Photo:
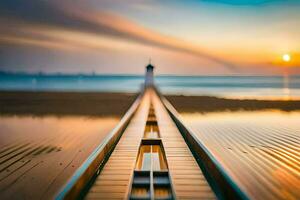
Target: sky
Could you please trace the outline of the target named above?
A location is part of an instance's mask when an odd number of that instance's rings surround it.
[[[156,73],[161,74],[194,75],[280,75],[286,73],[294,75],[300,75],[300,1],[295,0],[162,0],[35,0],[0,0],[0,71],[58,73],[73,73],[140,74],[144,72],[144,67],[150,62],[156,66]],[[283,54],[290,54],[290,62],[284,62],[282,58]]]

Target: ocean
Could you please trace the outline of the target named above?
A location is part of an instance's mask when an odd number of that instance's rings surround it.
[[[292,76],[288,77],[280,76],[174,76],[160,75],[155,77],[155,82],[163,94],[196,95],[215,96],[229,98],[273,99],[300,99],[300,76]],[[50,74],[18,74],[0,73],[0,90],[14,90],[37,91],[71,91],[86,92],[90,91],[113,92],[138,92],[144,81],[144,76],[132,75],[86,75],[82,74],[76,75]]]

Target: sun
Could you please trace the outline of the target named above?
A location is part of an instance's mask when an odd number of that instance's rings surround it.
[[[283,61],[288,62],[291,60],[291,56],[288,54],[284,54],[282,57]]]

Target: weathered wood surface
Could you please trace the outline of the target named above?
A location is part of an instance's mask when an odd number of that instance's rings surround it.
[[[153,93],[152,98],[153,104],[155,109],[159,127],[167,159],[168,165],[177,199],[216,199],[216,197],[204,176],[201,170],[192,154],[175,124],[170,117],[167,111],[163,105],[161,101],[155,93]]]
[[[137,111],[135,115],[126,129],[123,134],[121,138],[109,159],[87,194],[86,199],[125,199],[128,194],[127,194],[130,182],[135,164],[138,151],[141,140],[142,139],[146,122],[148,111],[150,104],[150,96],[149,92],[146,92]]]
[[[139,147],[139,145],[143,136],[150,103],[152,103],[154,107],[157,119],[161,137],[165,151],[169,169],[175,194],[177,199],[216,199],[215,195],[204,176],[196,161],[175,124],[170,117],[156,93],[152,90],[147,90],[145,95],[137,112],[128,126],[108,161],[88,193],[85,199],[126,199],[128,195],[128,191],[130,187],[130,182],[135,165]]]

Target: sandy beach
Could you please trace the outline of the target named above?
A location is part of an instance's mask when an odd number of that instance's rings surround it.
[[[0,91],[0,114],[11,115],[35,115],[39,116],[46,115],[57,115],[55,116],[72,115],[101,116],[119,116],[124,114],[133,102],[137,95],[138,94],[130,93],[82,92],[20,92]],[[229,99],[206,96],[197,96],[167,95],[165,96],[179,112],[205,112],[228,111],[246,110],[249,111],[253,110],[276,109],[284,111],[289,111],[300,110],[300,101],[296,100],[277,100]]]
[[[117,125],[119,118],[115,117],[95,117],[73,116],[45,116],[41,117],[37,116],[2,116],[0,118],[0,193],[1,199],[53,199],[57,193],[73,174],[93,151],[103,140],[110,131]]]
[[[230,175],[247,194],[252,199],[299,199],[300,195],[299,156],[300,127],[299,123],[300,113],[299,111],[288,112],[276,110],[270,110],[266,111],[247,111],[196,113],[181,113],[181,116],[186,126],[190,128],[196,136],[209,150],[218,160]]]
[[[180,112],[208,112],[231,111],[238,111],[242,110],[247,111],[253,111],[271,109],[271,110],[275,109],[285,111],[291,111],[300,110],[300,100],[266,100],[244,99],[234,99],[222,98],[210,96],[183,96],[181,95],[175,96],[166,96],[170,103]]]
[[[97,94],[93,93],[87,93],[25,92],[0,92],[0,143],[0,193],[1,199],[53,199],[57,193],[77,169],[110,132],[116,125],[135,99],[135,94],[101,93]]]
[[[35,115],[40,116],[47,115],[64,116],[62,115],[93,116],[120,116],[125,113],[136,98],[137,94],[129,93],[105,93],[65,92],[20,92],[0,91],[0,114],[21,115]]]
[[[133,102],[137,95],[132,93],[100,93],[54,92],[14,92],[2,91],[0,96],[0,194],[3,199],[18,199],[22,197],[29,199],[51,199],[59,190],[94,149],[115,126]],[[191,119],[183,113],[214,113],[218,111],[233,111],[242,110],[246,111],[269,110],[293,111],[300,110],[300,101],[242,100],[200,96],[165,96],[185,118]],[[197,127],[198,120],[193,124],[191,120],[187,120],[187,124],[192,127]]]

